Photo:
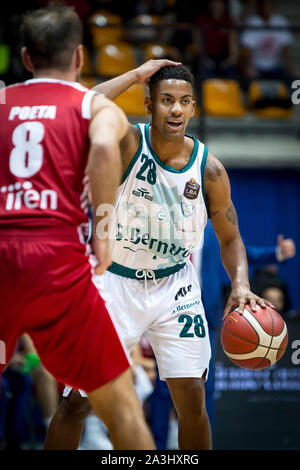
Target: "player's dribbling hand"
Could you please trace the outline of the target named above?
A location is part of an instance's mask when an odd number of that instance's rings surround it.
[[[265,299],[261,298],[250,291],[248,287],[241,286],[232,287],[231,293],[227,302],[224,310],[224,314],[222,320],[224,320],[231,311],[237,308],[238,313],[243,314],[246,303],[249,303],[251,310],[255,313],[258,304],[260,307],[264,308],[268,306],[274,308],[275,308],[273,304]]]
[[[104,273],[108,267],[112,264],[112,262],[108,239],[100,240],[102,239],[95,238],[93,241],[93,250],[95,255],[98,262],[94,269],[95,273],[95,274],[100,275],[104,274]]]
[[[176,62],[171,60],[165,59],[151,59],[146,62],[137,68],[135,70],[137,81],[138,83],[143,84],[147,84],[147,80],[156,72],[162,67],[172,65],[170,66],[174,66],[181,65],[181,62]]]

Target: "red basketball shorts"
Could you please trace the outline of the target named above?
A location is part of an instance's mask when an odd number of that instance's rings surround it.
[[[32,236],[0,230],[0,373],[14,353],[18,338],[26,331],[32,339],[43,364],[58,381],[89,392],[94,390],[120,375],[130,366],[129,359],[121,343],[112,320],[98,291],[91,280],[91,267],[85,252],[85,245],[81,244],[75,234],[70,242],[70,236],[56,238],[47,232],[47,241],[37,229],[34,239]]]

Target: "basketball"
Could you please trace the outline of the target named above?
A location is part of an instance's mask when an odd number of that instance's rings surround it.
[[[246,304],[242,315],[235,308],[225,319],[221,331],[221,343],[224,351],[228,358],[235,364],[240,367],[248,369],[265,369],[275,364],[283,355],[286,349],[288,338],[288,334],[286,325],[280,314],[270,307],[262,308],[258,305],[256,311],[252,312],[249,304]]]

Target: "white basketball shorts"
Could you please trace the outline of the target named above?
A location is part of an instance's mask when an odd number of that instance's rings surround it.
[[[94,282],[103,297],[121,340],[129,352],[134,345],[138,343],[143,335],[147,338],[153,350],[157,362],[160,379],[173,378],[201,378],[206,370],[207,378],[211,351],[207,323],[201,299],[201,292],[197,276],[194,267],[190,261],[181,270],[167,277],[156,280],[139,280],[126,278],[106,271],[102,276],[94,276]],[[67,386],[64,391],[64,396],[68,395],[71,389]]]

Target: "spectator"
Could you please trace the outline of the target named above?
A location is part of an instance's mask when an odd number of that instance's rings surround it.
[[[195,17],[205,11],[205,2],[195,2],[192,0],[177,0],[174,7],[175,11],[175,21],[179,23],[187,23],[187,28],[176,29],[170,41],[170,44],[178,49],[182,57],[182,62],[189,66],[196,73],[198,73],[194,64],[196,55],[198,51],[198,47],[195,47],[193,36],[193,32],[190,27],[190,24],[195,22]]]
[[[233,27],[233,21],[227,10],[226,4],[224,0],[210,0],[208,4],[208,13],[199,15],[196,19],[196,23],[201,27],[203,34],[204,44],[202,44],[202,52],[204,55],[204,72],[206,76],[222,77],[235,76],[235,66],[238,55],[238,47],[237,32],[231,28]]]
[[[230,14],[233,19],[234,23],[237,25],[243,25],[245,21],[255,10],[255,1],[257,0],[228,0],[228,6]]]
[[[282,80],[289,85],[291,81],[292,73],[289,50],[294,39],[288,29],[289,22],[283,15],[275,13],[273,0],[257,0],[256,4],[257,8],[257,14],[250,16],[244,26],[259,28],[266,27],[263,29],[245,29],[240,38],[241,49],[240,60],[240,65],[242,74],[250,79],[269,78]],[[269,29],[277,27],[282,29]]]
[[[33,384],[35,397],[40,407],[44,422],[45,427],[47,428],[54,414],[55,414],[59,399],[58,388],[56,379],[49,373],[41,363],[31,338],[27,334],[23,334],[20,340],[25,361],[25,363],[23,371],[30,373],[31,379]]]
[[[19,338],[17,350],[16,351],[2,377],[0,401],[0,447],[21,449],[31,447],[35,447],[41,445],[45,437],[46,429],[55,411],[58,404],[58,391],[56,381],[42,365],[36,353],[36,351],[30,338],[26,333]]]
[[[279,314],[286,314],[290,310],[291,306],[288,290],[286,283],[281,278],[278,274],[278,269],[277,265],[268,265],[256,270],[250,280],[251,285],[253,289],[256,293],[260,292],[265,294],[268,296],[266,298],[272,302]],[[274,301],[273,303],[271,297]]]
[[[0,419],[0,437],[2,444],[2,448],[11,450],[16,449],[20,450],[28,447],[30,439],[30,434],[27,420],[28,416],[29,404],[32,391],[32,381],[29,373],[22,372],[25,363],[24,356],[20,348],[20,340],[19,344],[5,371],[4,371],[1,383],[0,408],[1,412]]]
[[[272,302],[275,307],[275,309],[278,313],[283,314],[285,309],[285,293],[281,287],[277,286],[269,286],[264,289],[263,292],[264,297],[271,302]]]
[[[125,2],[118,0],[91,0],[91,7],[94,12],[99,10],[103,10],[121,16],[124,22],[125,22],[133,18],[137,14],[139,6],[139,3],[134,0],[128,0]],[[78,3],[81,4],[80,0]]]

